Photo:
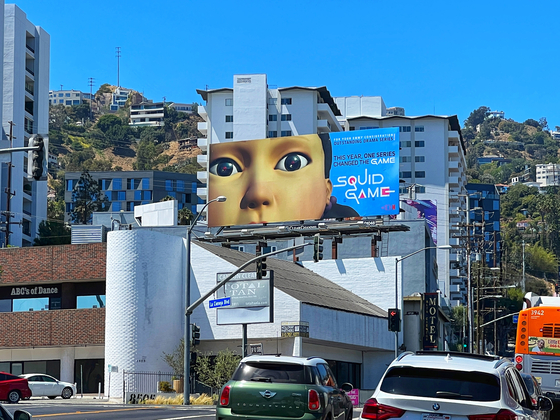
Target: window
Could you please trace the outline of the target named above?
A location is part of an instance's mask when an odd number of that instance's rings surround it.
[[[113,202],[112,205],[112,210],[113,212],[117,212],[121,210],[122,208],[121,202]]]
[[[142,191],[142,200],[152,200],[152,191],[147,190],[143,190],[145,191]]]
[[[142,181],[142,188],[143,190],[147,190],[150,189],[150,179],[148,178],[143,178]]]
[[[277,137],[277,131],[269,131],[268,133],[268,137],[271,138]]]
[[[124,191],[117,191],[117,200],[122,201],[126,200],[126,192]]]
[[[139,205],[141,205],[141,203],[140,201],[137,201],[133,202],[127,202],[127,211],[132,211],[134,210],[134,206]]]
[[[270,114],[268,120],[271,121],[277,121],[277,115],[275,114]]]
[[[425,186],[418,186],[417,184],[416,188],[416,192],[419,193],[425,193],[426,191],[426,190]]]
[[[415,178],[425,178],[425,171],[415,171]]]
[[[282,114],[281,117],[281,121],[291,121],[292,117],[291,119],[291,114]]]
[[[425,142],[423,141],[415,141],[415,147],[425,147]]]
[[[225,122],[233,122],[233,115],[226,115],[225,118]]]
[[[59,97],[63,97],[63,93],[59,93],[58,96]]]
[[[142,190],[138,190],[134,191],[134,200],[141,200],[142,198]]]
[[[292,103],[292,98],[282,98],[281,100],[281,104],[284,105],[291,105]]]
[[[77,296],[77,309],[88,308],[101,308],[105,307],[105,302],[106,300],[105,295],[90,295],[88,296]]]
[[[65,97],[70,97],[70,93],[65,93]]]
[[[168,180],[170,179],[166,180],[165,181],[165,190],[168,191],[173,191],[173,180]]]
[[[13,312],[34,311],[49,310],[49,297],[43,298],[35,298],[13,299]]]
[[[127,189],[136,189],[139,187],[140,183],[140,179],[127,179]]]
[[[227,98],[229,99],[225,99],[225,106],[233,106],[233,99],[231,98]]]
[[[233,139],[233,132],[231,131],[227,131],[229,132],[225,132],[225,138],[228,139]]]
[[[292,136],[292,132],[291,130],[287,130],[285,131],[281,131],[281,137],[283,137]]]
[[[380,127],[368,126],[362,126],[358,128],[360,129],[359,130],[375,129],[377,129]]]
[[[402,132],[411,132],[411,127],[409,126],[399,126],[399,131]]]
[[[110,189],[111,179],[100,179],[99,182],[99,186],[101,190],[108,190]]]
[[[77,183],[78,180],[73,179],[69,179],[67,180],[66,181],[66,190],[69,191],[73,191],[74,188]]]
[[[425,162],[425,156],[415,156],[415,162]]]
[[[73,105],[79,105],[80,103],[80,101],[78,100],[73,100],[72,103],[73,101]]]
[[[406,163],[411,162],[411,156],[400,156],[400,163]]]
[[[415,132],[424,132],[424,126],[416,126],[415,128]]]
[[[122,179],[120,178],[117,178],[113,179],[113,190],[122,190]]]
[[[72,101],[71,100],[67,100],[66,102],[65,100],[65,104],[66,106],[70,106],[72,105]],[[27,111],[30,113],[32,112]]]
[[[268,103],[270,105],[276,105],[277,103],[277,98],[269,98]]]
[[[400,148],[409,147],[411,147],[411,141],[400,141]]]
[[[185,190],[185,182],[182,180],[177,180],[176,183],[176,190],[179,191],[184,192]]]
[[[411,171],[402,171],[401,173],[400,171],[399,177],[402,178],[411,178]]]

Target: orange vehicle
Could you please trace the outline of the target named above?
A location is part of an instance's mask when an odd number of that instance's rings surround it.
[[[546,396],[552,399],[555,406],[560,406],[560,298],[559,304],[555,306],[537,306],[524,309],[519,312],[517,330],[515,353],[515,365],[518,370],[533,375],[540,384],[543,392]]]

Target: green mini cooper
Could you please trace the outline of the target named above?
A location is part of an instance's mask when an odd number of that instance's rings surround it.
[[[231,380],[222,388],[216,412],[216,420],[272,420],[276,419],[333,420],[352,420],[353,408],[351,400],[346,393],[352,390],[352,385],[345,383],[339,388],[333,375],[326,361],[317,357],[304,358],[287,356],[265,356],[253,355],[242,359]]]

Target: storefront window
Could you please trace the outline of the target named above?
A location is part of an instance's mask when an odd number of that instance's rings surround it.
[[[11,312],[11,299],[3,299],[1,300],[0,301],[0,312]]]
[[[31,310],[35,311],[48,310],[49,308],[49,298],[31,298],[29,299],[26,298],[22,299],[13,299],[13,312],[31,311]]]
[[[77,296],[77,309],[90,308],[100,308],[105,307],[105,303],[106,299],[105,295],[92,295],[90,296]]]

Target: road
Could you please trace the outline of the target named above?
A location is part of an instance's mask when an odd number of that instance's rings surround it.
[[[3,406],[11,413],[18,409],[27,411],[32,414],[32,419],[90,420],[113,420],[117,419],[142,420],[210,420],[215,418],[215,408],[211,406],[192,406],[188,407],[178,406],[127,405],[99,400],[83,401],[73,398],[69,400],[60,400],[32,399],[28,401],[21,401],[16,405],[7,404]],[[359,417],[361,409],[354,409],[354,419]]]
[[[215,407],[150,406],[144,405],[127,405],[102,402],[93,402],[81,403],[74,400],[70,402],[60,400],[50,401],[33,399],[29,401],[22,401],[16,405],[3,405],[11,413],[18,409],[25,410],[32,414],[33,419],[93,420],[127,419],[142,420],[181,420],[192,419],[209,420],[215,418]]]

